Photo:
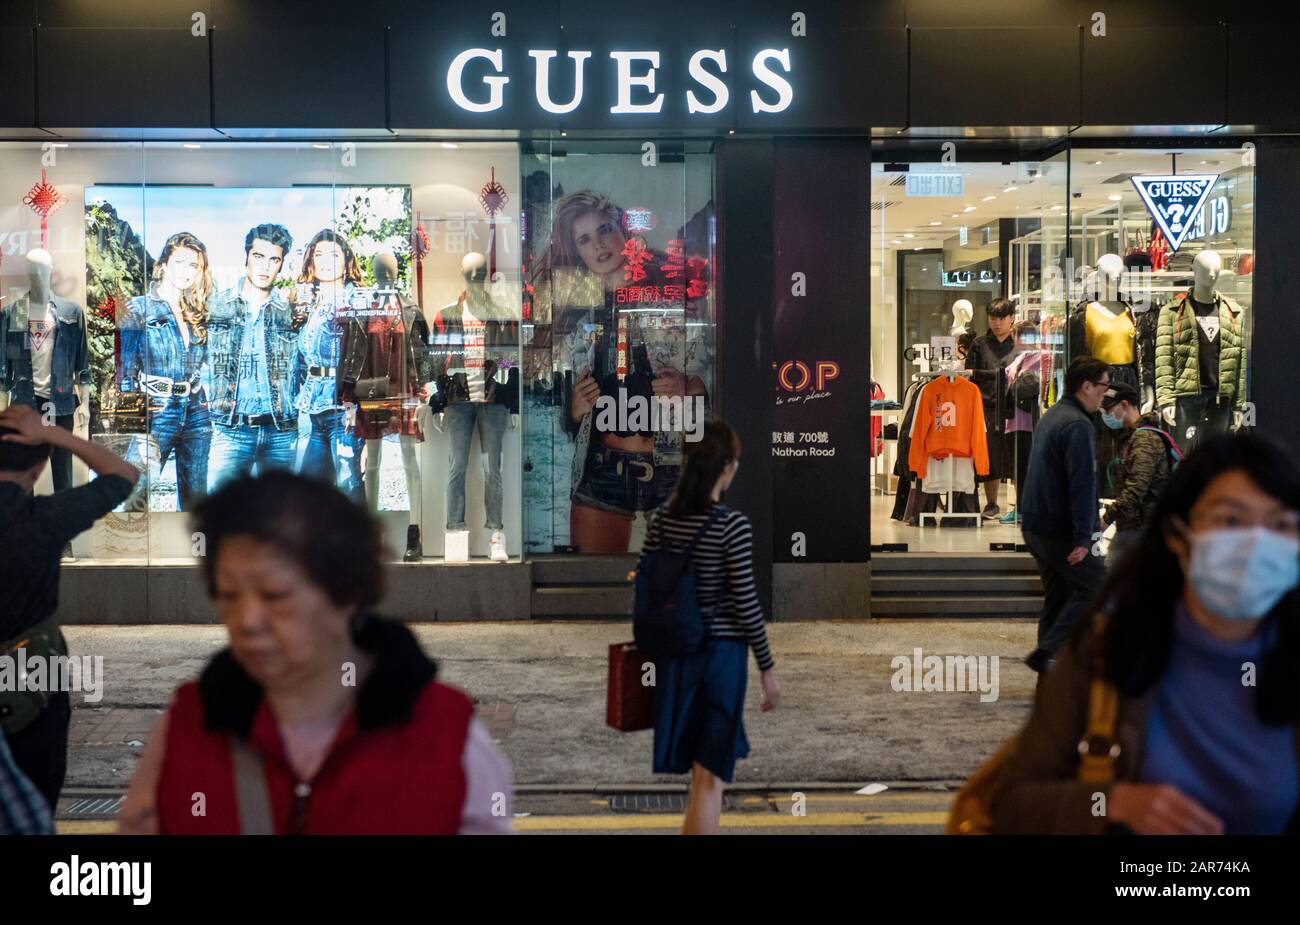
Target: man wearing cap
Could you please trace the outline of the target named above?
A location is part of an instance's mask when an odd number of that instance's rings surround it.
[[[1102,527],[1115,524],[1116,532],[1110,543],[1106,564],[1112,568],[1140,543],[1143,529],[1149,521],[1157,500],[1170,476],[1170,446],[1173,440],[1163,430],[1161,416],[1156,410],[1142,416],[1137,390],[1121,382],[1108,390],[1102,401],[1102,421],[1108,427],[1119,432],[1119,452],[1112,477],[1115,499],[1103,512]]]

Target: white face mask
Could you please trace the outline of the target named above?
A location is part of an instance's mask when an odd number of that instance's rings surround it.
[[[1283,597],[1300,583],[1300,540],[1263,527],[1216,529],[1190,534],[1191,553],[1189,559],[1188,578],[1197,595],[1209,610],[1226,619],[1255,620],[1268,614]]]

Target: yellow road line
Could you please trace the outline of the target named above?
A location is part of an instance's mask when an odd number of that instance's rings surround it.
[[[721,818],[721,827],[738,829],[800,827],[899,826],[944,826],[949,814],[941,811],[884,813],[846,812],[819,813],[802,816],[756,813],[748,814],[724,813]],[[542,816],[518,818],[513,821],[514,829],[523,832],[566,830],[681,829],[682,816],[669,814],[622,814],[583,816]]]
[[[60,835],[106,835],[115,833],[117,824],[116,820],[57,820],[56,825],[56,833]]]

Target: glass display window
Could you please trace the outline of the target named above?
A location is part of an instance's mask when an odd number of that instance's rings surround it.
[[[686,446],[701,435],[704,417],[715,401],[715,322],[713,164],[708,148],[660,148],[651,167],[639,145],[587,144],[536,149],[524,155],[524,371],[525,433],[524,498],[529,552],[627,553],[640,549],[646,514],[665,502],[675,486]]]
[[[80,324],[75,364],[56,364],[58,383],[29,372],[32,344],[40,351],[46,329],[22,331],[0,377],[5,399],[36,404],[53,393],[59,418],[136,463],[144,475],[133,497],[76,541],[73,552],[79,562],[190,563],[203,549],[189,529],[187,513],[203,497],[243,474],[283,468],[327,480],[378,515],[394,558],[415,562],[518,559],[522,550],[519,400],[520,341],[519,148],[514,143],[332,143],[298,142],[148,143],[72,142],[63,145],[0,145],[0,181],[14,193],[2,214],[9,239],[0,243],[7,322],[47,280],[51,304]],[[88,479],[80,465],[58,459],[41,491]]]

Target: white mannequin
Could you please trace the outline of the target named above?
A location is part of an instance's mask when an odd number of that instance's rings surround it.
[[[487,260],[481,253],[471,252],[466,254],[461,263],[461,271],[466,283],[465,296],[463,307],[464,314],[474,321],[503,320],[497,310],[492,296],[485,287]],[[440,412],[434,416],[434,426],[441,433],[445,432],[444,425],[444,414]],[[519,414],[510,414],[510,429],[516,429],[519,421]]]
[[[410,508],[410,524],[418,527],[422,522],[422,490],[416,436],[401,434],[399,438]],[[379,477],[383,446],[383,439],[367,439],[366,444],[365,486],[368,505],[372,511],[378,509]],[[378,290],[392,290],[396,289],[397,269],[397,259],[391,252],[381,252],[375,256],[372,265]],[[413,307],[419,313],[419,308],[399,294],[398,299],[405,315],[406,309]]]
[[[465,293],[460,305],[463,319],[481,323],[518,319],[504,317],[487,286],[487,259],[482,253],[470,252],[463,257],[461,264],[461,273],[465,283]],[[447,530],[445,538],[446,559],[450,561],[468,561],[469,555],[468,550],[469,530]],[[508,561],[505,532],[501,530],[495,530],[492,535],[492,551],[490,555],[495,561]],[[442,411],[433,416],[434,427],[440,433],[445,433],[445,416]],[[509,417],[509,429],[514,431],[518,427],[519,415],[513,412]]]
[[[1213,303],[1217,290],[1217,286],[1222,270],[1222,258],[1216,251],[1204,250],[1195,257],[1193,263],[1193,272],[1194,276],[1191,294],[1194,300],[1203,304]],[[1161,415],[1170,427],[1174,427],[1176,420],[1176,410],[1173,404],[1161,409]],[[1234,413],[1234,427],[1239,423],[1239,417]]]
[[[29,287],[29,317],[44,321],[48,316],[49,304],[51,297],[51,281],[53,266],[52,256],[47,250],[40,248],[33,248],[26,253]],[[83,386],[74,383],[73,388],[78,402],[74,420],[74,430],[79,429],[86,424],[89,410]],[[0,390],[0,409],[7,407],[10,400],[8,391]]]
[[[967,326],[973,318],[974,310],[972,303],[966,299],[957,299],[952,306],[953,324],[950,330],[950,336],[959,336],[967,331]]]

